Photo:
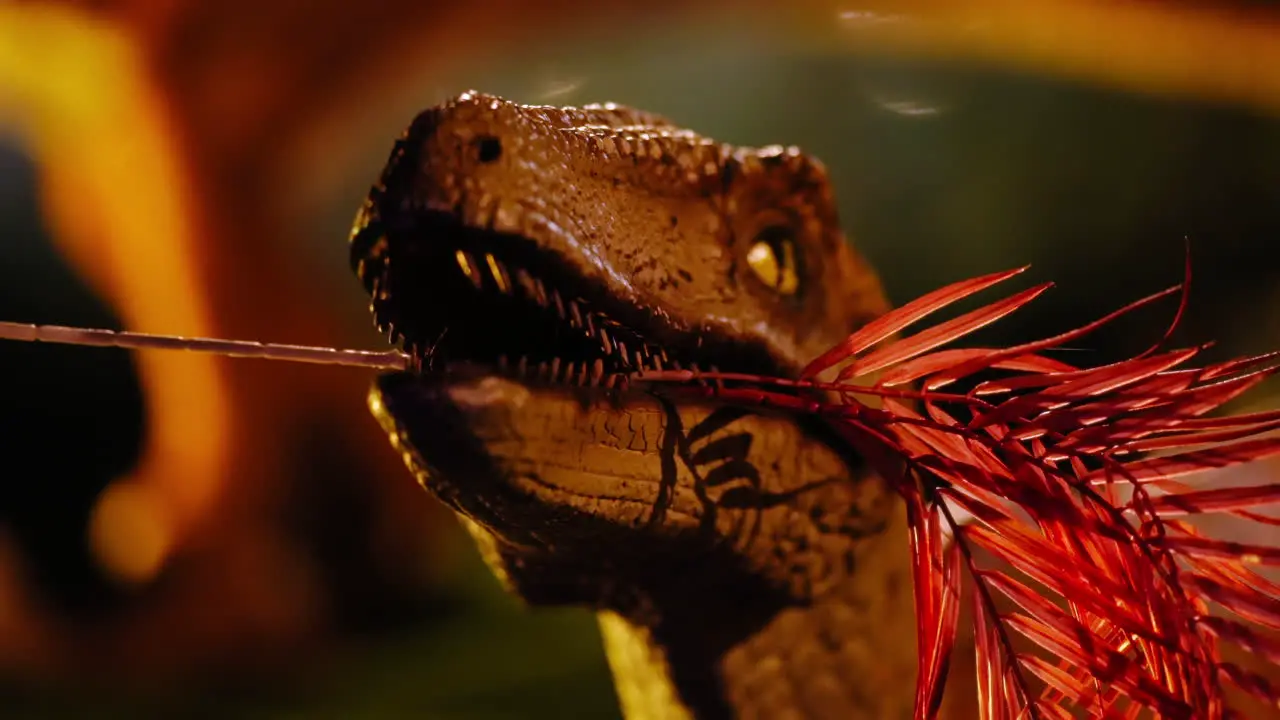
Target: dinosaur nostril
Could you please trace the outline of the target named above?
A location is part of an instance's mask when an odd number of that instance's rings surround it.
[[[494,162],[501,156],[502,150],[502,145],[499,138],[492,136],[483,136],[476,139],[475,142],[479,161],[484,164],[488,164]]]

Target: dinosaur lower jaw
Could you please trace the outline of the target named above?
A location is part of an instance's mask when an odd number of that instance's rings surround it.
[[[664,528],[694,533],[703,509],[695,493],[670,494],[676,451],[674,437],[663,434],[673,419],[652,393],[636,388],[607,393],[540,387],[486,374],[470,378],[398,372],[379,375],[369,393],[369,408],[420,484],[444,504],[491,535],[476,537],[490,565],[509,588],[531,603],[554,605],[592,603],[600,597],[600,587],[584,588],[578,584],[600,577],[591,568],[611,567],[618,559],[609,553],[626,548],[650,519],[665,517]]]

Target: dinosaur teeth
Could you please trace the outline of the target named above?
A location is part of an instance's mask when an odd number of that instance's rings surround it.
[[[665,365],[656,354],[645,358],[643,363],[639,366],[638,370],[664,370]]]
[[[689,370],[696,374],[700,374],[702,371],[698,364],[695,362],[691,362],[687,365]],[[702,386],[706,386],[706,381],[699,377],[697,379],[697,383]]]
[[[540,281],[523,268],[518,268],[515,272],[516,283],[521,289],[524,295],[529,298],[542,307],[546,307],[547,303],[547,299],[545,289]]]
[[[486,253],[485,256],[486,263],[495,282],[502,293],[510,293],[512,288],[508,272],[505,267],[500,261],[496,259],[492,253]]]
[[[416,248],[403,267],[389,274],[385,258],[365,276],[371,295],[369,306],[375,325],[387,340],[410,356],[405,365],[435,373],[472,374],[478,364],[503,377],[549,383],[554,386],[618,387],[631,372],[669,367],[667,352],[635,329],[617,321],[570,285],[562,288],[540,276],[536,266],[526,267],[517,255],[508,256],[504,248],[481,240],[477,244],[429,245]],[[478,321],[491,317],[509,317],[512,327],[499,337]],[[457,336],[441,347],[437,332],[448,326],[455,326]],[[660,308],[648,308],[657,319],[665,315]]]
[[[558,355],[539,362],[531,360],[528,354],[500,354],[493,361],[494,372],[501,376],[522,381],[536,381],[554,386],[616,389],[620,385],[625,388],[626,373],[611,365],[609,357],[597,356],[589,360],[572,360]],[[411,342],[405,342],[405,352],[410,355],[410,368],[420,370],[424,366],[430,369],[432,365],[432,350]],[[442,374],[448,375],[459,367],[454,363],[440,363],[439,368]],[[643,368],[640,350],[631,354],[636,364]],[[614,356],[615,360],[621,362],[624,356],[620,353]],[[626,359],[628,365],[632,359]]]
[[[560,318],[563,319],[566,317],[566,312],[564,303],[559,292],[553,289],[550,295],[556,310]]]
[[[460,249],[455,252],[455,259],[459,267],[463,273],[472,283],[476,289],[482,289],[483,285],[483,280],[474,258],[466,251]]]

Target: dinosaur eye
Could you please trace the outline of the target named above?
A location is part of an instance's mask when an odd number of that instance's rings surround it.
[[[799,274],[797,264],[797,252],[790,230],[781,226],[773,226],[766,229],[757,235],[747,254],[747,262],[759,280],[772,289],[783,295],[793,295],[799,288]]]

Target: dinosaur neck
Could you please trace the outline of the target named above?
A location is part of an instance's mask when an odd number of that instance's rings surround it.
[[[904,522],[898,521],[876,540],[884,549],[866,553],[856,575],[808,604],[775,604],[748,593],[723,593],[711,601],[674,593],[657,597],[650,619],[604,611],[599,615],[606,651],[626,719],[783,717],[869,719],[910,718],[916,668],[914,619]]]

